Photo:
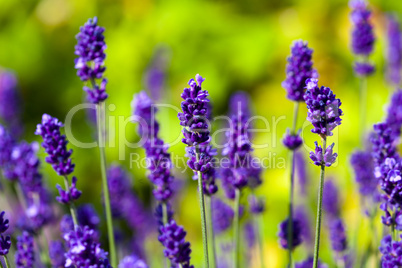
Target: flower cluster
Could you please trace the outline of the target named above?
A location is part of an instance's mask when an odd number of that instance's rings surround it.
[[[49,256],[52,266],[55,267],[59,268],[60,267],[64,267],[65,262],[66,260],[64,255],[65,251],[65,249],[62,241],[58,240],[54,241],[51,241],[49,244]]]
[[[34,268],[35,259],[34,246],[34,241],[33,236],[26,231],[24,231],[21,235],[17,237],[17,250],[15,256],[15,263],[17,268]]]
[[[373,32],[373,28],[370,22],[371,11],[367,7],[366,0],[353,0],[349,3],[352,10],[350,18],[353,24],[352,37],[352,49],[355,54],[362,56],[367,58],[372,52],[375,39]],[[358,75],[365,76],[372,74],[374,71],[374,67],[370,63],[366,62],[356,62],[355,71]]]
[[[402,55],[402,34],[399,23],[395,16],[388,16],[387,37],[388,37],[387,60],[387,76],[389,81],[397,86],[400,84],[401,80]]]
[[[232,224],[234,216],[234,212],[232,208],[219,198],[214,198],[212,202],[212,216],[213,226],[214,230],[217,234],[222,233],[228,229]]]
[[[290,133],[290,132],[289,128],[283,139],[283,143],[285,147],[286,147],[290,150],[295,150],[299,148],[302,145],[303,141],[301,137],[300,136],[300,132],[298,133]]]
[[[7,126],[11,133],[15,136],[20,136],[23,129],[21,122],[21,98],[19,93],[17,90],[17,80],[14,73],[9,71],[0,72],[0,118]]]
[[[311,247],[312,245],[312,241],[311,224],[309,218],[310,218],[305,208],[305,207],[300,205],[296,207],[294,214],[294,218],[298,220],[300,224],[301,233],[301,237],[303,242],[307,247]]]
[[[287,219],[280,223],[279,227],[279,231],[278,235],[280,244],[284,249],[288,249],[289,247],[289,240],[288,242],[289,234],[289,219]],[[298,219],[294,218],[291,220],[293,221],[292,226],[292,245],[290,246],[292,250],[296,247],[302,243],[302,231],[300,223]]]
[[[322,86],[319,88],[317,79],[307,79],[306,84],[307,91],[304,96],[308,111],[307,119],[312,123],[314,127],[311,131],[322,136],[333,136],[332,130],[337,126],[341,124],[341,118],[339,117],[343,115],[341,108],[340,110],[341,103],[340,99],[336,99],[335,95],[330,88]]]
[[[320,166],[324,165],[328,167],[329,167],[334,163],[335,163],[337,157],[337,153],[333,153],[333,148],[335,144],[333,143],[328,147],[326,149],[324,155],[321,145],[318,145],[317,141],[315,141],[315,150],[314,152],[310,151],[310,158],[314,163],[315,165]]]
[[[159,237],[159,241],[163,244],[164,248],[164,255],[171,260],[173,265],[180,265],[184,268],[194,268],[190,263],[190,255],[191,251],[189,242],[185,241],[186,232],[184,231],[183,227],[177,225],[175,221],[173,220],[160,228],[161,233]]]
[[[98,20],[96,16],[92,19],[90,19],[80,28],[80,32],[76,35],[77,43],[75,47],[75,54],[79,57],[75,59],[75,67],[77,70],[77,76],[79,76],[82,81],[91,81],[93,88],[85,87],[83,88],[88,94],[88,99],[91,103],[95,103],[97,104],[106,100],[108,96],[105,90],[106,86],[107,80],[103,79],[100,86],[96,84],[95,79],[101,79],[105,70],[104,63],[106,56],[104,52],[106,45],[104,39],[104,34],[105,28],[98,26]]]
[[[366,196],[372,196],[376,194],[378,183],[374,175],[374,165],[371,153],[364,151],[357,151],[352,154],[350,161],[355,173],[355,179],[359,187],[359,191],[361,195]]]
[[[387,111],[386,123],[392,128],[392,134],[394,137],[394,139],[396,139],[400,136],[401,132],[402,122],[402,90],[398,88],[393,94],[391,98],[390,104]]]
[[[291,55],[287,58],[288,63],[286,67],[286,80],[282,82],[282,87],[286,88],[287,94],[287,98],[293,101],[304,101],[303,97],[305,89],[305,83],[307,79],[316,77],[316,73],[313,68],[312,57],[313,50],[309,49],[307,42],[300,40],[293,43],[291,50]]]
[[[131,255],[123,258],[120,262],[118,268],[148,268],[148,265],[141,259],[136,256],[132,255]]]
[[[2,256],[7,255],[11,246],[11,237],[8,235],[4,235],[4,233],[8,230],[9,226],[9,220],[4,218],[5,214],[5,213],[3,210],[0,214],[0,256]]]
[[[382,267],[388,268],[395,267],[401,267],[402,265],[402,242],[400,241],[393,241],[391,235],[387,235],[382,239],[380,249],[381,254],[382,252],[382,257],[381,259],[382,263]]]
[[[74,230],[64,235],[64,239],[67,245],[68,251],[65,255],[66,259],[65,267],[94,267],[111,268],[111,267],[107,258],[107,253],[100,246],[96,232],[87,226],[83,227],[78,227]]]

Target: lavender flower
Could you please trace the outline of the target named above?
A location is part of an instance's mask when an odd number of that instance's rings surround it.
[[[295,264],[295,268],[312,268],[313,266],[313,261],[314,261],[313,257],[308,257],[305,261],[299,262]],[[327,268],[328,266],[324,264],[319,261],[318,260],[318,264],[317,268]]]
[[[339,218],[330,221],[329,226],[331,244],[333,251],[338,254],[343,254],[347,249],[347,239],[344,225],[343,221]]]
[[[287,219],[280,223],[279,227],[279,231],[278,235],[280,244],[284,249],[288,249],[289,247],[288,237],[289,237],[288,233],[289,229],[288,225],[289,223],[289,219]],[[295,218],[293,218],[292,229],[292,243],[291,248],[292,250],[296,247],[302,243],[301,231],[301,226],[299,220]]]
[[[340,118],[343,114],[342,110],[338,108],[341,106],[341,101],[337,99],[330,88],[322,86],[319,88],[317,79],[308,79],[306,82],[306,86],[307,90],[304,96],[308,111],[307,119],[312,123],[314,127],[311,131],[322,136],[333,136],[332,130],[337,126],[341,124],[341,120]]]
[[[96,232],[87,226],[83,227],[84,228],[78,227],[73,231],[71,231],[64,235],[64,239],[67,245],[68,251],[65,255],[66,259],[65,267],[94,267],[111,268],[111,267],[107,258],[107,253],[100,246]]]
[[[303,101],[303,99],[305,84],[306,79],[316,77],[315,70],[311,67],[313,66],[312,59],[312,55],[313,51],[308,46],[307,42],[303,42],[302,40],[298,40],[300,41],[295,41],[291,49],[291,56],[287,58],[288,63],[286,67],[286,80],[282,82],[282,87],[286,88],[287,94],[287,98],[294,101]]]
[[[373,64],[365,62],[355,62],[353,67],[355,72],[358,76],[367,76],[375,72],[375,67]]]
[[[242,91],[237,91],[239,92],[235,92],[231,97],[230,100],[229,109],[231,115],[236,114],[240,111],[243,116],[244,114],[244,117],[249,118],[251,115],[250,106],[251,106],[250,102],[250,98],[248,94],[247,93]]]
[[[0,233],[3,233],[7,231],[9,227],[9,220],[4,217],[5,215],[5,211],[2,211],[0,214]]]
[[[225,195],[228,199],[234,200],[235,198],[235,188],[232,184],[232,181],[234,181],[234,176],[232,171],[230,168],[222,167],[219,170],[219,178],[221,179],[222,183],[222,187],[224,191]]]
[[[152,96],[155,101],[159,100],[165,85],[166,75],[167,68],[170,60],[169,57],[169,52],[170,52],[168,47],[163,46],[156,49],[152,59],[144,75],[144,82],[145,86],[149,91],[150,95]]]
[[[295,164],[296,172],[298,180],[300,186],[300,190],[302,195],[306,195],[307,191],[308,179],[306,168],[306,165],[303,153],[299,152],[296,152],[295,155]]]
[[[86,204],[79,206],[77,210],[77,214],[78,222],[79,222],[81,226],[88,226],[90,229],[97,230],[100,223],[100,219],[94,207],[90,204]]]
[[[388,113],[386,118],[386,122],[392,130],[392,134],[394,137],[394,139],[396,139],[400,136],[401,132],[402,122],[402,90],[398,89],[393,94],[390,102],[391,102],[388,108]]]
[[[307,248],[311,248],[312,242],[311,224],[307,212],[303,206],[298,206],[295,211],[294,214],[294,218],[298,220],[300,224],[301,233],[301,237],[304,244],[305,243]]]
[[[154,215],[157,220],[158,226],[163,226],[164,224],[164,209],[162,204],[160,202],[156,207],[154,213]],[[174,213],[171,205],[169,204],[171,203],[166,203],[167,218],[167,222],[169,222],[173,219],[173,215]]]
[[[357,151],[353,153],[350,161],[355,173],[355,179],[359,186],[359,191],[362,196],[367,197],[371,197],[374,195],[376,195],[378,183],[374,175],[374,165],[371,153],[364,151]]]
[[[299,133],[291,134],[289,129],[287,129],[287,133],[284,136],[283,140],[283,144],[290,150],[296,150],[301,146],[303,142],[300,136],[300,131]]]
[[[212,202],[212,219],[214,231],[218,234],[222,233],[228,229],[231,225],[233,221],[234,216],[234,212],[232,208],[220,199],[218,198],[214,198]]]
[[[82,193],[83,192],[79,191],[76,187],[77,179],[75,176],[73,176],[71,186],[70,186],[68,191],[63,190],[61,186],[60,185],[56,185],[57,190],[58,189],[60,196],[56,197],[56,200],[61,203],[64,204],[68,204],[74,201],[79,199]]]
[[[250,195],[249,201],[250,211],[254,214],[260,214],[265,211],[265,201],[260,198],[258,198],[254,195]]]
[[[17,179],[13,171],[12,161],[11,157],[13,148],[15,142],[12,137],[5,128],[1,125],[0,126],[0,167],[2,170],[4,176],[8,179],[13,180]]]
[[[74,224],[71,215],[66,215],[68,214],[64,215],[63,216],[60,222],[60,230],[62,234],[67,234],[74,230]]]
[[[333,143],[328,147],[326,149],[324,156],[323,156],[322,152],[322,148],[320,144],[319,146],[316,140],[315,142],[315,152],[310,151],[310,158],[314,163],[315,165],[319,166],[324,165],[328,167],[329,167],[335,162],[337,157],[337,153],[333,153],[333,148],[335,144]]]
[[[397,159],[399,158],[396,152],[395,141],[395,137],[394,133],[392,129],[388,123],[382,123],[374,125],[374,133],[371,138],[371,142],[373,146],[372,151],[373,151],[372,155],[376,168],[376,173],[378,174],[378,166],[385,162],[385,158],[392,158]],[[378,175],[376,176],[378,179]]]
[[[402,34],[399,23],[395,16],[388,16],[387,35],[388,40],[387,57],[387,77],[389,81],[397,86],[400,84],[401,80],[402,55]]]
[[[8,127],[11,133],[16,136],[20,135],[22,131],[21,122],[21,97],[17,89],[17,80],[14,73],[9,71],[0,72],[0,118]]]
[[[331,218],[335,218],[339,216],[340,210],[339,199],[338,194],[339,196],[338,190],[336,186],[332,180],[326,180],[324,186],[324,192],[323,197],[324,195],[323,202],[323,206],[325,211]]]
[[[175,221],[173,220],[160,228],[161,234],[159,237],[159,240],[163,245],[165,247],[164,252],[165,257],[169,258],[173,265],[180,265],[184,268],[192,268],[195,266],[190,265],[190,253],[191,255],[190,243],[185,241],[186,232],[184,231],[183,227],[177,225]]]
[[[33,236],[28,233],[29,232],[24,231],[21,235],[17,237],[17,250],[15,256],[15,263],[17,268],[32,268],[35,266],[33,266],[35,261],[34,248],[34,243]]]
[[[382,267],[386,268],[401,267],[402,265],[402,242],[400,241],[393,241],[391,235],[387,235],[382,239],[380,248],[380,252],[383,254],[381,259],[382,263]]]
[[[64,245],[63,245],[62,241],[57,240],[55,241],[51,241],[49,245],[49,255],[52,266],[52,267],[57,268],[63,268],[66,260],[64,255],[65,251]]]
[[[2,256],[7,255],[11,246],[11,240],[10,236],[6,235],[6,236],[2,235],[8,230],[9,226],[9,220],[4,218],[5,214],[5,213],[3,210],[0,214],[0,256]]]
[[[131,255],[123,258],[120,262],[118,268],[148,268],[148,266],[144,261],[140,259],[137,256]]]
[[[245,240],[249,249],[253,247],[255,245],[256,241],[256,235],[254,227],[252,223],[251,222],[247,222],[244,226],[244,232]]]
[[[67,175],[71,174],[74,170],[74,165],[71,159],[72,150],[67,150],[67,146],[68,142],[65,135],[61,135],[60,128],[63,127],[63,123],[47,114],[42,115],[42,123],[37,125],[36,133],[34,134],[42,136],[43,140],[42,145],[48,155],[46,158],[46,162],[52,165],[57,174],[61,176]]]

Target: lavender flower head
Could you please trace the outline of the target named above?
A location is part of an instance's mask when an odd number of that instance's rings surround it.
[[[111,268],[111,267],[107,258],[107,253],[100,246],[96,232],[87,226],[83,227],[84,228],[78,227],[72,231],[64,235],[64,239],[67,245],[68,251],[65,255],[66,259],[65,267],[94,267]]]
[[[192,268],[195,266],[190,265],[190,257],[191,251],[189,242],[185,241],[186,232],[184,231],[183,227],[177,225],[175,221],[173,220],[160,228],[161,233],[159,237],[159,241],[163,244],[164,248],[164,256],[170,259],[173,265],[180,265],[184,268]]]
[[[374,165],[371,153],[363,151],[357,151],[352,154],[350,161],[354,171],[355,175],[355,179],[359,187],[359,191],[361,195],[367,197],[371,197],[376,194],[377,190],[378,182],[374,175]]]
[[[74,165],[70,157],[72,153],[72,150],[67,150],[67,146],[68,142],[65,135],[61,135],[60,128],[63,127],[63,123],[47,114],[42,115],[42,120],[41,124],[38,124],[35,134],[42,136],[43,140],[42,145],[48,155],[46,158],[46,162],[52,165],[53,169],[57,172],[58,175],[63,176],[71,174],[74,170]]]
[[[292,250],[296,247],[302,243],[302,231],[300,223],[298,219],[294,218],[293,217],[292,232],[292,243],[291,248]],[[289,248],[289,244],[288,237],[289,237],[288,233],[289,229],[288,225],[289,223],[289,219],[287,219],[280,223],[278,236],[279,238],[279,242],[282,247],[282,248],[287,249]]]
[[[64,266],[66,260],[64,255],[65,251],[64,245],[63,245],[62,241],[57,240],[55,241],[51,241],[49,245],[49,255],[52,266],[52,267],[57,268],[65,267]]]
[[[132,255],[131,255],[123,258],[120,262],[118,268],[148,268],[148,265],[142,260],[136,256]]]
[[[91,81],[93,85],[92,89],[88,87],[84,87],[84,89],[88,94],[88,99],[91,103],[95,103],[97,104],[106,100],[108,96],[105,90],[107,80],[103,79],[100,86],[96,84],[95,79],[101,79],[106,68],[104,66],[104,62],[106,55],[104,51],[106,47],[103,34],[105,29],[97,25],[98,20],[95,16],[93,19],[89,19],[80,29],[80,32],[76,35],[77,43],[75,47],[75,54],[79,57],[75,59],[75,67],[77,70],[77,76],[79,76],[82,81]]]
[[[259,198],[258,199],[255,195],[251,195],[249,199],[249,203],[250,211],[255,214],[260,214],[264,212],[265,210],[265,203],[263,199]]]
[[[375,39],[373,32],[373,28],[370,21],[371,11],[367,7],[366,0],[350,0],[350,6],[352,10],[350,17],[353,25],[352,36],[352,49],[354,54],[367,58],[372,52]],[[369,63],[365,61],[363,62],[356,62],[355,71],[358,75],[365,76],[369,75],[374,72],[374,67],[369,64]]]
[[[402,34],[399,23],[395,16],[388,16],[387,33],[388,40],[387,55],[387,77],[389,81],[393,84],[397,86],[400,84],[401,80],[402,55]]]
[[[402,120],[402,90],[398,88],[393,94],[391,98],[390,104],[388,108],[387,112],[386,122],[392,130],[394,138],[395,139],[399,138],[400,134],[401,134]]]
[[[1,124],[0,126],[0,168],[2,169],[3,173],[7,179],[16,179],[16,177],[12,175],[12,168],[9,166],[12,165],[11,160],[11,156],[14,144],[15,144],[14,140],[7,130]],[[9,173],[9,175],[6,174]]]
[[[251,106],[250,102],[250,98],[248,94],[247,93],[242,91],[238,91],[233,94],[230,99],[230,103],[229,107],[230,111],[230,114],[237,114],[239,110],[248,119],[251,115],[250,106]]]
[[[301,234],[302,242],[306,244],[307,248],[311,248],[312,246],[312,242],[313,240],[311,230],[311,224],[309,218],[309,216],[306,210],[303,206],[298,206],[295,211],[294,216],[299,222],[300,224]]]
[[[339,196],[338,190],[333,180],[326,180],[324,185],[323,204],[324,211],[327,213],[329,217],[336,218],[338,217],[340,212]]]
[[[386,268],[401,267],[402,267],[402,242],[400,241],[393,241],[391,235],[388,235],[383,238],[381,242],[380,251],[382,254],[381,260],[382,262],[382,267]]]
[[[343,221],[339,218],[330,221],[329,226],[331,244],[333,251],[339,254],[343,254],[347,249],[347,239],[344,225]]]
[[[21,123],[21,107],[21,98],[19,93],[17,89],[17,80],[15,74],[9,71],[0,71],[0,118],[8,127],[13,135],[19,136],[22,130]]]
[[[307,42],[304,42],[301,40],[294,42],[291,51],[291,55],[287,58],[288,63],[286,67],[286,79],[282,83],[282,87],[286,88],[287,94],[287,98],[293,101],[304,101],[303,97],[305,89],[305,81],[309,78],[316,77],[316,73],[313,68],[312,57],[313,50],[309,49]]]
[[[297,133],[292,134],[288,128],[287,131],[285,135],[284,134],[283,142],[284,146],[288,148],[290,150],[296,150],[301,146],[303,142],[300,136],[300,131]]]
[[[98,227],[100,223],[100,219],[94,207],[90,204],[85,204],[78,207],[77,212],[77,219],[81,226],[88,226],[90,229],[97,230]]]
[[[4,233],[8,230],[9,226],[9,220],[5,218],[4,219],[5,213],[3,210],[0,214],[0,256],[2,256],[7,255],[11,246],[11,239],[9,235],[4,235]]]
[[[339,109],[341,103],[340,99],[336,99],[335,95],[330,88],[322,86],[319,88],[317,79],[307,79],[306,84],[307,91],[304,96],[308,111],[307,119],[312,123],[314,127],[311,131],[322,136],[333,136],[332,130],[337,126],[341,124],[341,118],[339,117],[343,115],[342,109]]]
[[[228,229],[231,225],[233,221],[234,216],[234,212],[231,206],[227,205],[225,202],[218,198],[214,198],[212,203],[213,209],[212,207],[212,212],[213,226],[214,230],[217,234],[222,233]]]
[[[34,268],[35,257],[34,250],[34,243],[33,236],[28,233],[29,232],[24,231],[21,235],[17,237],[17,250],[15,256],[15,263],[17,268]]]
[[[317,141],[315,141],[315,150],[314,152],[310,151],[310,158],[313,162],[315,165],[320,166],[324,165],[328,167],[329,167],[334,163],[335,163],[337,157],[337,153],[333,153],[333,148],[335,144],[333,142],[331,145],[327,147],[324,156],[321,145],[318,145]]]
[[[300,152],[296,152],[295,157],[295,164],[296,172],[298,180],[300,187],[300,191],[302,195],[306,195],[307,193],[308,179],[306,167],[306,163],[304,158],[304,154]]]
[[[181,96],[184,101],[181,104],[183,112],[178,114],[178,117],[180,121],[180,124],[183,128],[182,132],[184,137],[181,141],[189,146],[196,146],[209,140],[209,135],[210,133],[209,128],[208,121],[206,117],[207,113],[207,103],[209,102],[208,95],[209,95],[207,91],[202,89],[202,84],[205,79],[198,74],[197,73],[195,80],[191,78],[188,83],[190,87],[189,88],[185,88]]]

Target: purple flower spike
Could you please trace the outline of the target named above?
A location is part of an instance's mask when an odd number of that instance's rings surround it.
[[[72,173],[74,169],[74,165],[70,157],[72,153],[72,150],[67,150],[67,146],[68,142],[65,135],[61,135],[60,129],[64,125],[56,118],[54,118],[47,114],[42,115],[42,123],[37,125],[37,128],[35,134],[42,136],[43,140],[42,145],[48,155],[45,161],[52,165],[57,174],[61,176],[68,175]]]
[[[127,256],[122,259],[119,264],[118,268],[148,268],[148,265],[142,260],[136,256],[132,255],[131,256]]]
[[[190,87],[189,88],[185,88],[181,96],[184,101],[181,104],[183,112],[178,114],[178,117],[180,121],[180,125],[184,127],[182,131],[184,137],[181,141],[189,146],[196,146],[209,140],[209,135],[210,133],[207,116],[207,104],[209,101],[208,96],[208,92],[201,87],[202,83],[205,79],[198,74],[197,74],[195,80],[191,78],[188,83]]]
[[[90,103],[97,104],[104,101],[108,98],[108,94],[106,92],[107,79],[103,79],[100,85],[101,86],[96,85],[95,84],[93,89],[92,89],[88,87],[84,87],[84,91],[87,92],[87,99]]]
[[[339,109],[341,103],[340,99],[336,99],[336,97],[333,93],[331,89],[323,86],[319,87],[317,79],[307,79],[306,84],[307,91],[304,96],[308,111],[307,119],[312,123],[314,127],[311,131],[322,136],[333,136],[332,130],[337,126],[341,124],[341,118],[339,117],[343,115],[342,109]]]
[[[402,55],[402,33],[400,28],[400,24],[395,16],[388,16],[387,34],[388,38],[387,59],[387,77],[389,81],[393,84],[397,86],[400,84],[401,80]]]
[[[347,239],[345,229],[343,222],[340,218],[339,218],[332,220],[329,224],[330,235],[331,243],[333,251],[337,252],[338,253],[342,253],[347,250]]]
[[[332,143],[329,147],[326,148],[326,151],[324,155],[324,160],[325,166],[329,167],[334,163],[335,163],[337,157],[337,153],[333,153],[333,148],[335,144],[336,143]]]
[[[9,236],[0,235],[0,256],[3,256],[8,254],[11,246],[11,237]]]
[[[402,90],[398,88],[393,94],[391,98],[390,104],[387,110],[388,114],[386,118],[386,122],[392,130],[392,135],[393,135],[395,139],[399,137],[401,133],[402,121]]]
[[[64,239],[67,245],[68,251],[65,255],[66,259],[65,267],[94,267],[111,268],[111,267],[107,258],[107,253],[100,246],[96,232],[87,226],[83,227],[84,228],[78,227],[72,231],[64,235]]]
[[[17,250],[15,255],[15,259],[16,267],[19,268],[34,268],[35,257],[34,248],[34,241],[33,236],[28,233],[29,232],[24,231],[21,236],[17,236]]]
[[[316,73],[313,68],[312,57],[313,50],[309,49],[307,42],[304,42],[301,40],[294,42],[294,43],[291,49],[291,55],[287,58],[288,63],[286,67],[286,80],[282,82],[282,87],[286,88],[287,94],[287,98],[294,101],[304,101],[303,97],[305,89],[305,81],[309,78],[316,77]]]
[[[65,255],[64,257],[65,250],[64,246],[62,242],[63,241],[56,240],[58,241],[51,241],[49,245],[49,255],[52,266],[57,268],[64,267],[65,261]]]
[[[335,144],[333,143],[331,146],[327,147],[323,159],[322,152],[322,148],[316,141],[315,144],[315,152],[310,151],[310,158],[314,163],[314,164],[318,166],[324,165],[328,167],[329,167],[335,162],[337,157],[337,153],[333,153],[333,148]]]
[[[215,231],[217,234],[222,233],[228,229],[231,225],[234,217],[234,212],[231,206],[227,205],[225,202],[220,199],[216,198],[214,198],[212,204],[213,207],[212,210],[213,227]]]
[[[265,211],[265,204],[264,200],[258,198],[253,195],[251,195],[249,199],[249,201],[250,211],[255,214],[259,214]]]
[[[70,187],[69,191],[64,191],[60,185],[56,185],[57,190],[58,189],[60,196],[56,197],[56,200],[61,203],[64,204],[68,204],[76,200],[78,200],[81,195],[81,191],[79,191],[76,187],[77,179],[74,175],[72,178],[72,183]]]
[[[337,218],[339,217],[340,209],[339,204],[338,189],[333,181],[334,180],[326,180],[324,186],[324,191],[323,206],[324,210],[328,215],[331,218]]]
[[[7,231],[9,227],[9,220],[4,218],[5,214],[5,211],[2,211],[0,214],[0,233],[3,233]]]
[[[383,254],[381,259],[382,263],[382,267],[390,268],[393,267],[402,267],[402,242],[400,241],[393,241],[391,235],[387,235],[382,239],[380,248],[380,252]]]
[[[302,144],[303,142],[300,136],[300,130],[299,132],[295,134],[291,134],[289,128],[284,136],[283,140],[283,144],[290,150],[295,150],[299,148]]]
[[[355,72],[358,76],[362,76],[362,77],[370,75],[375,72],[375,67],[373,64],[365,62],[355,62],[353,67]]]
[[[359,191],[361,195],[367,197],[371,197],[377,194],[377,190],[378,182],[374,175],[374,165],[372,156],[370,152],[361,151],[357,151],[353,153],[350,161],[355,173],[355,179],[359,187]]]
[[[289,228],[288,227],[289,219],[287,219],[280,223],[279,227],[279,231],[278,235],[280,244],[284,249],[288,249],[289,248],[288,235]],[[302,232],[300,223],[298,219],[294,218],[293,217],[293,222],[292,226],[293,228],[292,236],[293,234],[291,248],[292,250],[296,247],[302,243],[302,235],[301,237]]]
[[[18,91],[17,83],[17,79],[14,73],[9,71],[0,71],[0,117],[7,126],[13,136],[19,136],[23,129],[21,123],[21,97]]]
[[[180,265],[184,268],[193,268],[194,266],[190,264],[190,253],[191,255],[190,243],[185,241],[186,232],[184,231],[183,227],[177,225],[175,221],[173,220],[168,223],[160,228],[161,235],[159,237],[159,241],[163,244],[164,248],[164,255],[171,260],[173,265]]]

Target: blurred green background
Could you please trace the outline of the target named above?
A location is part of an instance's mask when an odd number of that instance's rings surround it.
[[[204,88],[209,91],[215,115],[226,114],[230,95],[237,90],[247,91],[251,96],[254,113],[266,118],[271,125],[269,133],[260,132],[255,135],[255,144],[269,143],[269,147],[254,150],[258,157],[271,156],[273,160],[287,159],[287,152],[280,142],[283,134],[292,121],[293,103],[287,100],[281,84],[285,77],[285,64],[293,40],[304,39],[314,51],[314,65],[320,75],[319,83],[331,88],[343,103],[343,122],[329,142],[336,142],[335,150],[339,155],[337,165],[328,169],[328,176],[332,176],[341,190],[342,216],[346,222],[348,237],[351,247],[358,245],[360,254],[370,237],[368,223],[363,219],[353,175],[349,163],[350,155],[359,145],[359,110],[358,81],[352,70],[353,56],[349,48],[351,27],[348,16],[350,10],[346,0],[222,1],[178,0],[155,1],[149,0],[41,0],[0,0],[0,67],[14,70],[17,75],[23,99],[24,138],[30,141],[39,139],[33,134],[36,126],[45,112],[64,120],[71,108],[83,102],[84,98],[81,82],[75,73],[74,64],[75,35],[88,18],[98,16],[100,25],[106,27],[107,56],[106,60],[109,98],[106,103],[116,105],[107,114],[116,118],[111,130],[116,131],[116,146],[107,147],[108,163],[119,162],[130,169],[129,155],[133,152],[143,154],[142,148],[125,148],[123,160],[118,144],[118,136],[124,133],[129,141],[138,141],[135,124],[119,125],[118,116],[128,117],[131,113],[130,102],[134,93],[144,89],[144,74],[153,58],[158,47],[164,47],[168,53],[165,85],[160,102],[180,107],[180,95],[188,80],[198,73],[205,77]],[[277,243],[278,224],[286,217],[289,184],[287,167],[273,164],[264,171],[264,184],[257,192],[266,198],[267,210],[263,216],[264,252],[266,267],[285,267],[287,254]],[[369,2],[374,14],[372,20],[377,38],[372,59],[378,71],[368,79],[368,93],[366,130],[370,130],[373,123],[380,121],[384,116],[384,108],[393,89],[384,79],[386,12],[392,12],[399,16],[402,10],[400,1],[377,0]],[[181,173],[183,167],[176,169],[177,177],[187,183],[177,194],[178,201],[176,207],[176,219],[188,232],[187,238],[192,244],[192,259],[195,267],[201,267],[202,250],[196,184],[190,178],[191,173]],[[81,202],[94,202],[99,212],[103,209],[100,202],[101,183],[97,148],[85,149],[71,145],[80,189],[84,190]],[[162,108],[158,116],[161,126],[161,137],[169,142],[180,136],[180,127],[175,110]],[[72,133],[81,141],[93,141],[94,131],[83,110],[73,117]],[[137,194],[147,203],[151,203],[150,186],[143,169],[131,167]],[[318,167],[308,164],[312,217],[315,212],[316,194],[319,172]],[[327,233],[324,229],[321,255],[324,262],[334,266]],[[53,170],[43,163],[45,178],[53,188],[59,179]],[[303,132],[307,144],[303,151],[306,155],[317,136],[310,133],[307,125]],[[173,155],[184,156],[184,145],[176,144],[169,149]],[[295,253],[295,260],[304,259],[310,250],[298,248]],[[305,123],[306,109],[303,105],[299,113],[299,126]],[[256,121],[257,128],[265,128],[263,121]],[[158,243],[150,243],[150,247],[159,247]],[[155,260],[152,267],[158,267]],[[278,121],[274,130],[274,120]]]

